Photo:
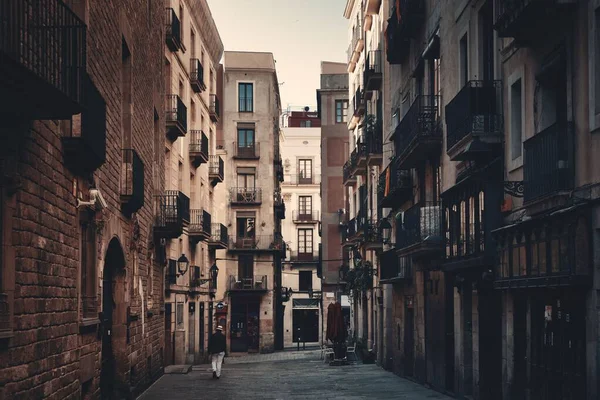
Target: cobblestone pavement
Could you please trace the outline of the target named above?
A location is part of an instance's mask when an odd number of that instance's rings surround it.
[[[446,396],[399,377],[374,365],[353,365],[333,367],[319,361],[319,352],[308,352],[303,359],[281,359],[281,357],[291,357],[292,352],[274,353],[274,355],[261,355],[240,357],[227,357],[223,367],[221,379],[214,381],[208,365],[196,366],[193,371],[185,375],[165,375],[140,397],[139,400],[196,399],[224,400],[233,399],[324,399],[348,400],[369,399],[395,399],[420,400],[451,399]],[[257,362],[245,362],[251,358],[257,360],[260,356],[266,358]],[[267,360],[266,356],[272,356],[274,360]]]

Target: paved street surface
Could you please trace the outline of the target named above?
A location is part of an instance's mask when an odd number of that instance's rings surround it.
[[[296,352],[285,352],[268,355],[254,355],[242,357],[228,357],[224,363],[221,379],[214,381],[208,365],[196,366],[190,373],[182,375],[165,375],[140,397],[140,400],[195,399],[225,400],[230,399],[337,399],[341,400],[376,399],[397,399],[418,400],[451,399],[446,396],[399,377],[374,365],[355,365],[331,367],[319,360],[320,352],[308,351],[302,355]]]

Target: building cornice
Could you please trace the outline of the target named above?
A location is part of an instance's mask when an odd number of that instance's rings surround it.
[[[355,0],[347,0],[346,6],[343,14],[346,19],[350,19],[352,14],[352,10],[354,5]]]
[[[218,64],[223,56],[224,46],[216,25],[207,2],[207,0],[187,0],[191,15],[195,22],[208,53],[214,65]]]

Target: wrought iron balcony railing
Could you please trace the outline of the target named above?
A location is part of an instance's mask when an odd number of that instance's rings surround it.
[[[215,155],[211,155],[209,163],[209,177],[211,180],[214,187],[218,183],[223,182],[224,176],[224,162],[221,156]]]
[[[190,76],[190,80],[191,86],[194,92],[199,93],[206,90],[206,85],[204,82],[204,71],[202,63],[199,59],[192,58],[191,61]]]
[[[169,190],[164,193],[166,194],[156,196],[157,206],[157,213],[155,219],[155,235],[162,238],[174,238],[178,237],[182,234],[184,224],[190,222],[190,198],[181,192]]]
[[[321,183],[321,174],[314,174],[284,174],[284,178],[283,183],[293,185],[309,185],[313,184],[317,185]]]
[[[258,251],[285,251],[285,244],[280,236],[276,235],[249,235],[245,236],[229,236],[229,250]]]
[[[319,222],[319,211],[301,210],[294,210],[292,214],[292,218],[294,223],[315,223]]]
[[[573,10],[578,0],[499,0],[495,2],[495,27],[499,37],[512,37],[521,41],[529,34],[539,31],[535,26],[541,26],[549,21],[556,21],[557,19],[564,18],[566,12]]]
[[[256,142],[252,143],[245,143],[234,142],[234,158],[243,159],[260,159],[260,143]]]
[[[400,250],[426,242],[436,245],[441,251],[443,243],[441,225],[442,221],[441,216],[441,207],[439,202],[423,202],[415,205],[404,212],[402,219],[396,226],[396,248]]]
[[[381,86],[382,80],[382,71],[381,50],[370,50],[366,57],[365,68],[363,77],[363,81],[365,86],[365,91],[372,91],[379,90]]]
[[[131,149],[123,149],[123,157],[121,179],[121,199],[123,210],[130,214],[139,210],[144,204],[144,165],[141,159],[135,150]]]
[[[193,164],[196,168],[200,165],[208,161],[209,147],[209,142],[208,138],[204,132],[200,130],[192,130],[190,133],[190,141],[189,146],[190,158]]]
[[[209,240],[209,246],[212,246],[220,248],[227,248],[228,242],[228,228],[224,225],[220,223],[212,223],[211,230],[211,236]]]
[[[181,31],[181,23],[174,9],[172,8],[166,8],[165,12],[166,24],[166,42],[167,46],[171,51],[175,52],[182,48]]]
[[[412,257],[404,257],[398,256],[395,248],[382,253],[380,260],[380,281],[389,283],[407,281],[412,280]]]
[[[211,94],[210,96],[209,111],[209,115],[212,122],[218,122],[218,121],[220,117],[220,105],[218,96],[215,94]]]
[[[478,81],[474,80],[468,82],[448,104],[445,109],[447,129],[447,152],[451,152],[455,146],[462,144],[466,145],[465,140],[478,140],[484,143],[501,143],[503,136],[503,126],[502,81]]]
[[[22,116],[33,119],[69,119],[72,115],[83,112],[84,82],[86,74],[86,25],[62,1],[50,0],[3,0],[0,4],[0,72],[0,106],[3,113]]]
[[[188,227],[188,231],[189,237],[198,240],[206,240],[211,237],[212,233],[212,218],[210,213],[205,210],[201,209],[194,209],[190,211],[190,222]]]
[[[396,209],[411,198],[413,189],[412,178],[410,170],[402,170],[398,168],[396,158],[394,158],[379,177],[378,188],[378,202],[380,207]]]
[[[305,262],[309,263],[318,261],[318,252],[316,251],[301,251],[293,250],[291,251],[290,252],[290,262]]]
[[[265,292],[268,290],[267,283],[267,275],[256,275],[252,276],[229,276],[228,283],[228,289],[230,292],[245,291]]]
[[[402,119],[396,128],[391,138],[395,143],[396,156],[402,168],[407,168],[414,165],[417,161],[425,159],[432,152],[437,152],[441,147],[442,137],[442,133],[439,122],[439,112],[440,96],[422,96],[417,96],[407,113]]]
[[[353,183],[357,182],[356,181],[356,177],[353,175],[353,171],[352,160],[350,159],[345,162],[345,163],[343,167],[343,180],[344,184]]]
[[[166,117],[167,135],[172,139],[184,136],[187,132],[187,108],[180,97],[177,95],[166,95]]]
[[[538,133],[524,142],[524,201],[528,202],[563,191],[572,190],[574,183],[574,126],[572,122],[555,124]]]
[[[241,204],[239,205],[248,204],[258,204],[262,203],[262,189],[254,187],[234,187],[230,189],[230,202],[233,204]]]
[[[425,16],[425,4],[424,0],[400,0],[399,4],[399,8],[394,4],[392,8],[388,22],[388,27],[386,32],[388,44],[387,49],[387,60],[392,64],[398,64],[403,63],[410,51],[410,40],[415,34],[420,25],[423,23]]]
[[[364,92],[360,86],[356,89],[356,91],[352,103],[354,107],[354,115],[357,116],[361,116],[364,114],[365,108],[364,96]]]

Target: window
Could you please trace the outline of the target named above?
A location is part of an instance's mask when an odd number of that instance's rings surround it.
[[[312,159],[301,159],[298,161],[298,165],[299,183],[302,184],[308,184],[312,183]]]
[[[253,167],[238,167],[237,172],[238,173],[237,177],[238,187],[241,188],[255,188],[255,179],[256,169]]]
[[[96,249],[95,245],[96,239],[96,233],[95,224],[91,223],[92,218],[86,215],[85,219],[80,225],[80,235],[81,239],[80,252],[80,289],[82,309],[82,318],[97,318],[97,313],[96,278]]]
[[[249,279],[253,278],[253,274],[254,272],[253,268],[254,266],[254,262],[253,255],[245,254],[241,254],[238,258],[238,276],[240,280],[245,279]]]
[[[312,290],[312,271],[299,271],[299,291],[304,292],[311,290]]]
[[[302,215],[306,215],[310,217],[312,213],[312,197],[310,196],[299,196],[299,213],[302,217]]]
[[[249,156],[254,156],[255,140],[255,130],[253,129],[242,128],[238,128],[238,156],[248,155]]]
[[[184,303],[177,303],[176,306],[176,319],[177,329],[184,329],[184,314],[183,316],[184,310]]]
[[[251,211],[249,212],[238,212],[236,216],[237,237],[242,238],[246,237],[251,238],[255,237],[255,221],[256,217],[255,212]]]
[[[519,79],[510,86],[510,119],[511,159],[514,160],[522,155],[522,139],[523,135],[522,128],[522,83],[521,79]]]
[[[346,123],[347,121],[348,107],[348,100],[337,100],[335,101],[336,111],[336,123]]]
[[[469,72],[468,63],[469,59],[468,52],[468,37],[466,33],[460,40],[459,52],[460,50],[459,59],[459,69],[460,73],[459,80],[461,87],[465,85],[469,80]]]
[[[301,121],[300,122],[300,127],[311,127],[311,121],[309,120],[303,121],[305,120]]]
[[[311,254],[312,256],[313,250],[313,229],[298,229],[298,254]]]
[[[253,112],[253,83],[238,83],[239,108],[239,112]]]

